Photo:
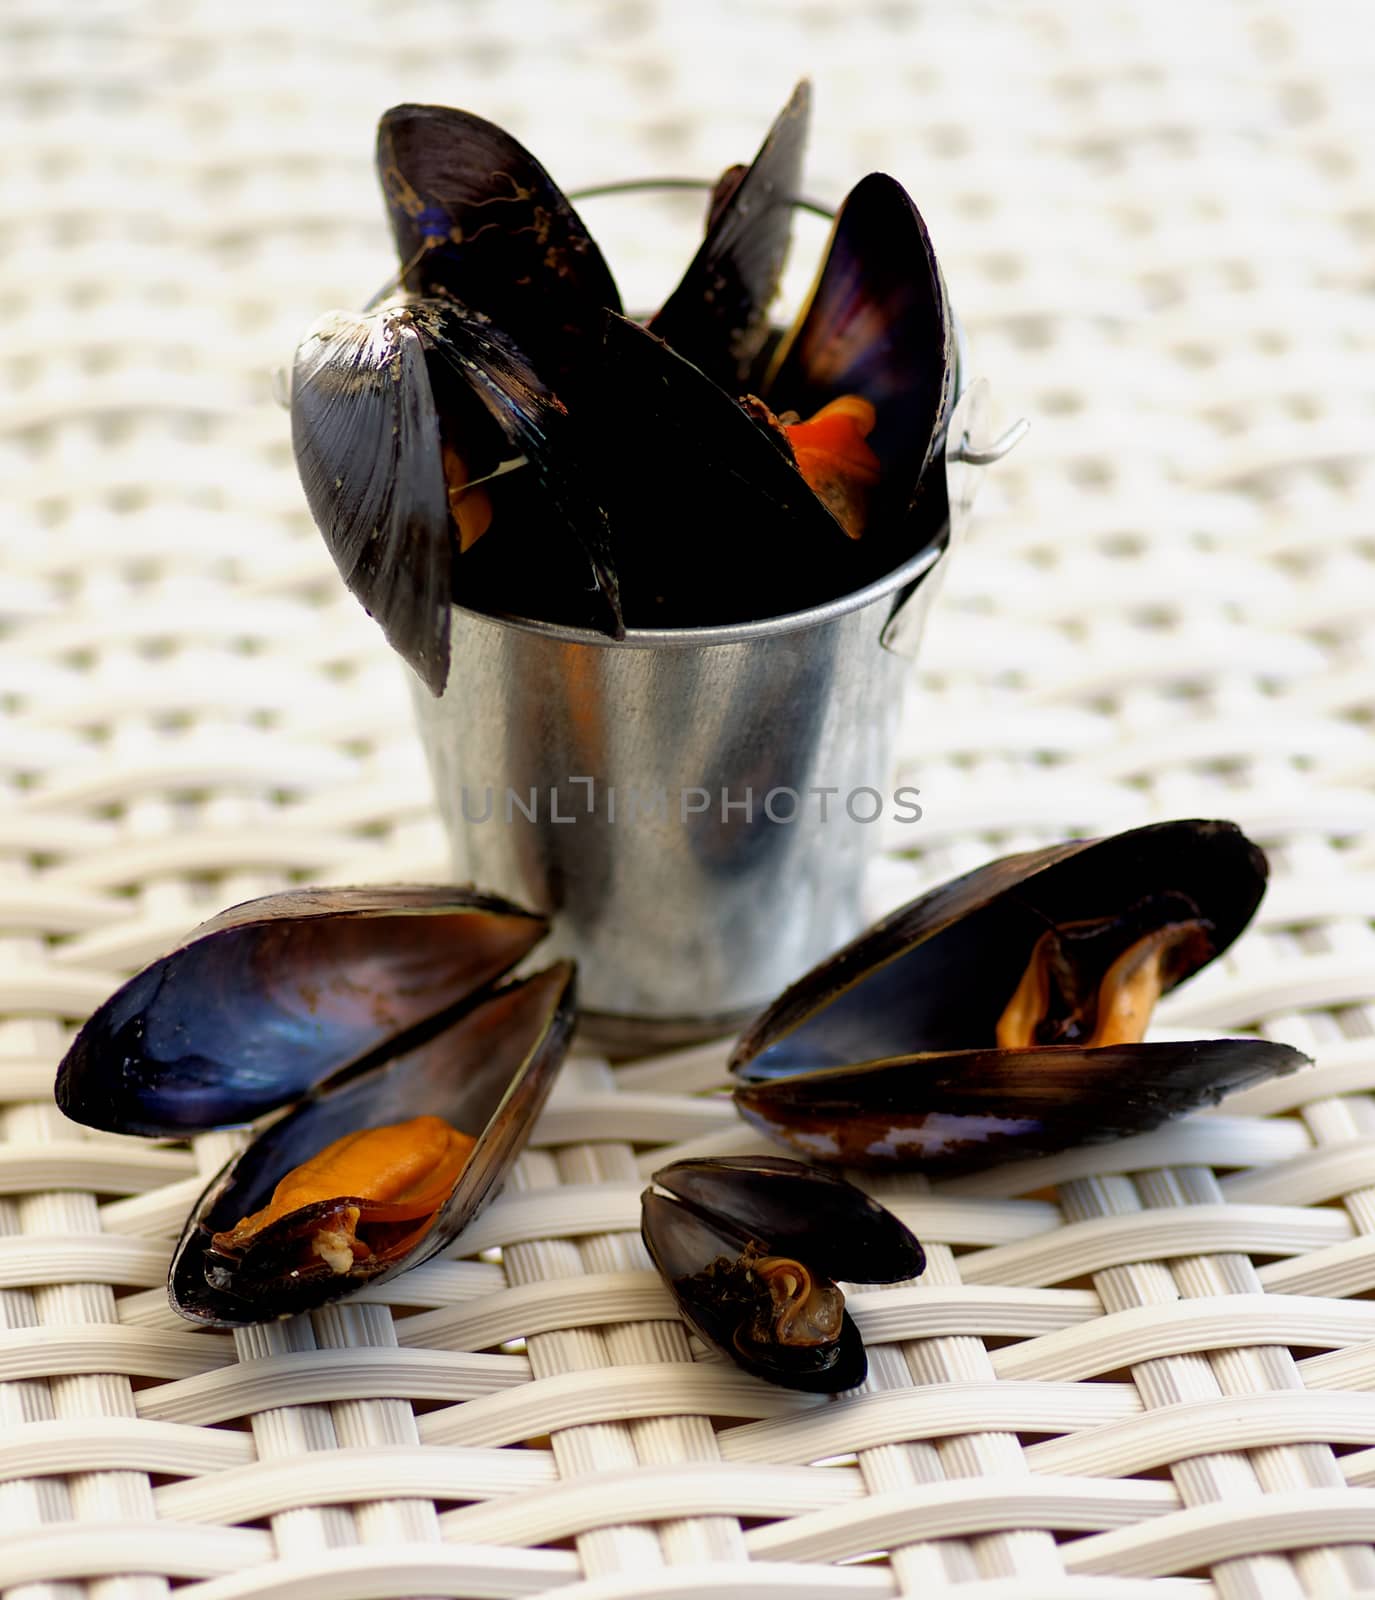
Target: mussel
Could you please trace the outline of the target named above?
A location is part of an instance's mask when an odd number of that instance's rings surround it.
[[[641,1237],[686,1320],[702,1339],[746,1371],[776,1384],[809,1392],[834,1393],[862,1383],[868,1369],[864,1345],[835,1281],[889,1283],[918,1276],[926,1264],[920,1243],[896,1217],[839,1176],[788,1159],[757,1157],[680,1161],[655,1172],[642,1197]]]
[[[943,444],[958,385],[955,324],[926,227],[902,187],[878,172],[863,179],[841,205],[816,282],[798,317],[742,393],[713,386],[681,355],[621,318],[609,319],[603,367],[605,411],[622,395],[638,395],[613,432],[601,431],[582,452],[602,484],[627,620],[676,627],[732,623],[804,610],[873,582],[936,540],[947,519],[943,472],[926,472]],[[663,454],[688,465],[664,494]],[[633,541],[617,530],[651,527],[655,537]]]
[[[728,168],[713,191],[704,240],[676,289],[648,324],[649,330],[730,395],[748,390],[769,334],[768,310],[776,295],[791,242],[793,209],[800,191],[810,111],[810,85],[802,81],[776,119],[751,166]]]
[[[394,301],[367,313],[330,312],[307,331],[296,353],[292,385],[293,441],[305,495],[342,578],[377,620],[392,645],[436,696],[442,693],[449,674],[451,607],[460,589],[468,602],[485,596],[495,605],[514,565],[522,573],[521,592],[548,617],[622,636],[625,628],[603,510],[592,497],[569,441],[567,412],[516,344],[483,315],[438,297]],[[497,514],[506,529],[502,541],[483,538]]]
[[[681,283],[646,328],[624,317],[611,273],[577,213],[536,159],[506,132],[464,110],[407,104],[385,113],[378,132],[378,170],[401,264],[393,295],[360,314],[332,312],[309,331],[296,353],[291,391],[294,444],[309,505],[345,582],[382,626],[389,640],[436,695],[449,679],[451,605],[593,629],[619,639],[628,627],[693,627],[753,620],[817,606],[885,574],[940,536],[944,474],[925,471],[939,450],[956,387],[955,328],[925,225],[899,184],[879,173],[862,180],[841,208],[816,287],[791,331],[771,341],[768,314],[788,249],[811,98],[800,83],[748,169],[731,168],[714,190],[705,239]]]
[[[386,111],[377,126],[376,167],[400,263],[399,286],[406,296],[449,299],[482,316],[516,342],[547,383],[570,403],[577,398],[579,380],[603,310],[621,311],[618,292],[607,264],[577,212],[536,158],[509,133],[473,113],[445,107],[403,104]]]
[[[910,1168],[945,1175],[1141,1132],[1246,1085],[1306,1064],[1308,1058],[1286,1045],[1260,1040],[1142,1043],[1154,1001],[1226,949],[1249,922],[1263,894],[1268,868],[1262,852],[1231,822],[1180,819],[1096,840],[1078,840],[996,860],[898,909],[791,986],[740,1036],[731,1059],[735,1104],[746,1120],[813,1159],[858,1166]]]
[[[121,987],[83,1026],[59,1068],[54,1096],[72,1119],[115,1132],[181,1137],[295,1105],[226,1165],[194,1205],[172,1260],[168,1287],[173,1307],[190,1320],[221,1326],[246,1325],[310,1310],[414,1266],[451,1242],[499,1187],[548,1093],[572,1035],[574,968],[561,962],[522,980],[502,981],[547,933],[546,920],[501,899],[470,890],[409,886],[288,892],[247,902],[212,919]]]
[[[873,467],[859,480],[852,468],[844,487],[847,504],[837,518],[854,541],[855,582],[879,576],[929,538],[945,515],[942,474],[925,475],[942,447],[957,394],[958,369],[956,328],[943,277],[924,221],[902,186],[884,173],[872,173],[855,186],[837,212],[827,252],[807,302],[773,355],[759,392],[773,409],[801,419],[851,415]],[[822,494],[821,467],[808,471],[796,428],[791,433],[800,469]],[[927,483],[936,503],[922,503]]]

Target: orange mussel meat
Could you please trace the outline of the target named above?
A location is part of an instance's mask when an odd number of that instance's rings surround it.
[[[224,1255],[239,1255],[263,1230],[291,1213],[327,1200],[336,1202],[332,1209],[316,1216],[307,1244],[308,1254],[320,1259],[336,1273],[348,1273],[356,1262],[375,1256],[385,1260],[407,1252],[432,1226],[469,1159],[476,1140],[434,1115],[422,1115],[407,1121],[349,1134],[333,1142],[279,1180],[268,1205],[241,1219],[233,1228],[213,1234],[213,1249]]]

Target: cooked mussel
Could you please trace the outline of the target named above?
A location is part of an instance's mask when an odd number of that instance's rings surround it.
[[[681,628],[744,622],[818,605],[851,587],[841,575],[851,542],[791,457],[746,410],[669,346],[628,318],[607,318],[594,401],[573,422],[583,441],[579,451],[615,530],[652,529],[652,537],[617,540],[616,565],[628,625]]]
[[[863,471],[850,464],[843,478],[845,508],[832,507],[848,535],[864,544],[850,556],[857,566],[856,583],[881,574],[931,536],[944,513],[939,472],[931,476],[935,504],[922,505],[925,477],[942,444],[959,385],[956,328],[943,278],[925,222],[901,184],[884,173],[871,173],[853,188],[837,212],[823,262],[803,308],[774,353],[759,392],[773,411],[802,424],[825,417],[850,423],[849,455],[861,462]],[[798,467],[825,499],[825,485],[837,481],[834,466],[810,467],[799,450]]]
[[[523,980],[502,981],[548,931],[545,920],[496,897],[448,887],[294,891],[249,902],[213,919],[121,987],[85,1024],[59,1068],[55,1092],[59,1107],[76,1120],[117,1132],[183,1136],[295,1105],[227,1164],[194,1205],[172,1261],[168,1287],[174,1307],[189,1319],[226,1327],[264,1321],[314,1308],[421,1262],[452,1241],[500,1185],[548,1093],[571,1036],[574,1002],[573,966],[563,962]]]
[[[1154,1001],[1226,949],[1247,925],[1263,894],[1268,869],[1262,852],[1230,822],[1185,820],[1147,826],[1108,838],[1074,841],[997,860],[898,909],[789,988],[745,1031],[732,1054],[735,1104],[748,1121],[814,1159],[946,1174],[1144,1131],[1243,1086],[1306,1063],[1299,1051],[1265,1040],[1143,1043]]]
[[[809,298],[751,394],[710,381],[674,343],[679,319],[655,318],[647,331],[610,315],[581,423],[586,442],[579,452],[607,510],[627,623],[674,627],[730,624],[808,609],[875,581],[937,540],[946,520],[944,474],[927,471],[942,446],[958,386],[955,323],[926,227],[911,200],[894,180],[877,172],[863,179],[841,205],[823,263]],[[621,530],[652,529],[653,537],[632,539]]]
[[[919,1276],[926,1262],[919,1242],[897,1218],[846,1181],[830,1173],[782,1158],[755,1157],[681,1161],[655,1172],[642,1197],[641,1231],[647,1248],[687,1322],[704,1341],[750,1373],[785,1387],[830,1394],[862,1383],[868,1367],[863,1343],[835,1281],[886,1283]]]

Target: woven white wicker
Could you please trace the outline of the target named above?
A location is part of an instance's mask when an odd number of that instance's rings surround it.
[[[1375,343],[1370,32],[1340,0],[923,5],[757,0],[522,0],[313,7],[18,0],[5,8],[1,447],[9,490],[0,621],[0,1584],[16,1600],[360,1596],[862,1597],[956,1589],[974,1599],[1317,1596],[1375,1591],[1375,736]],[[369,163],[374,115],[401,98],[470,105],[516,131],[567,185],[652,171],[713,172],[748,150],[801,71],[818,91],[810,189],[829,199],[874,165],[896,172],[922,205],[1001,416],[1034,418],[1032,438],[992,478],[933,622],[903,738],[903,778],[922,790],[921,826],[895,829],[870,887],[875,911],[1004,850],[1177,814],[1233,816],[1271,850],[1275,882],[1256,929],[1162,1012],[1162,1030],[1253,1028],[1313,1053],[1319,1065],[1156,1135],[931,1187],[917,1179],[871,1185],[929,1244],[920,1286],[855,1295],[873,1361],[867,1389],[833,1403],[766,1389],[694,1348],[649,1267],[636,1231],[643,1176],[670,1154],[758,1148],[719,1099],[723,1045],[624,1066],[573,1060],[509,1188],[450,1255],[343,1308],[233,1337],[190,1330],[165,1307],[168,1241],[234,1134],[164,1145],[89,1133],[56,1112],[50,1077],[73,1027],[129,971],[218,907],[289,883],[442,879],[446,858],[398,664],[339,582],[305,513],[268,375],[319,311],[365,300],[390,259]],[[586,209],[633,305],[656,301],[692,248],[694,208],[608,199]]]

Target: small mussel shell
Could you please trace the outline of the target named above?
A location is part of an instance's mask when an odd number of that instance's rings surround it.
[[[571,963],[560,963],[521,982],[509,984],[478,1000],[446,1029],[416,1048],[316,1094],[265,1131],[215,1177],[191,1212],[173,1259],[168,1286],[173,1307],[188,1319],[216,1326],[242,1326],[297,1314],[350,1294],[364,1282],[381,1283],[424,1261],[452,1242],[500,1187],[551,1088],[574,1025],[574,978]],[[304,1251],[300,1240],[320,1214],[348,1197],[309,1205],[271,1224],[237,1260],[215,1251],[212,1237],[267,1203],[281,1177],[342,1135],[406,1120],[423,1111],[478,1137],[453,1191],[431,1225],[405,1255],[338,1273]]]
[[[1225,821],[1179,820],[1146,826],[1106,838],[1072,841],[995,860],[897,909],[792,985],[745,1029],[731,1056],[730,1069],[740,1080],[751,1081],[897,1056],[994,1046],[994,1028],[1046,928],[1120,914],[1154,899],[1165,917],[1186,901],[1208,925],[1208,960],[1226,950],[1249,922],[1264,892],[1268,869],[1263,853],[1234,824]],[[1200,961],[1171,973],[1171,988],[1205,963]]]
[[[652,1182],[668,1193],[647,1189],[642,1196],[641,1237],[686,1321],[706,1343],[752,1374],[779,1385],[810,1392],[835,1393],[862,1383],[868,1369],[863,1341],[849,1313],[842,1312],[836,1338],[813,1343],[784,1343],[756,1336],[758,1316],[768,1317],[769,1298],[753,1267],[761,1258],[784,1257],[796,1262],[823,1293],[831,1294],[834,1281],[891,1282],[919,1275],[925,1264],[920,1244],[898,1220],[845,1180],[786,1159],[759,1157],[679,1162],[654,1173]]]
[[[54,1093],[60,1108],[74,1120],[113,1132],[175,1137],[250,1120],[294,1100],[343,1069],[359,1064],[390,1041],[464,1001],[518,964],[547,932],[547,920],[499,898],[452,887],[406,886],[301,890],[266,896],[229,909],[203,924],[183,944],[130,979],[84,1024],[60,1066]]]

